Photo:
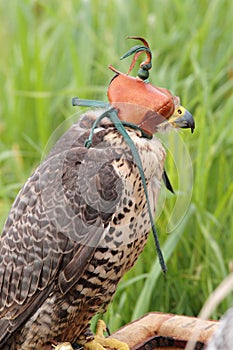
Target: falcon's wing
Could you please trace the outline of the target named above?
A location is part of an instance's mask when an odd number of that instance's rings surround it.
[[[85,139],[85,129],[80,133],[79,125],[77,124],[65,134],[63,151],[60,140],[47,159],[35,172],[27,182],[17,197],[5,225],[0,242],[0,346],[2,346],[11,334],[36,311],[53,289],[60,288],[61,293],[66,293],[82,275],[105,231],[117,205],[121,197],[122,183],[112,164],[115,155],[110,147],[99,147],[87,149],[83,147],[82,134]],[[99,142],[107,130],[101,130],[92,141]],[[74,142],[68,143],[72,135]]]

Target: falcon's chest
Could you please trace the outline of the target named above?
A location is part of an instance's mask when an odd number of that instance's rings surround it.
[[[103,240],[100,245],[109,249],[118,250],[116,261],[122,261],[126,264],[132,265],[144,247],[147,237],[151,227],[145,193],[138,167],[139,166],[135,160],[130,149],[125,144],[122,138],[119,138],[119,133],[106,136],[106,140],[111,143],[111,147],[124,149],[119,159],[113,160],[112,164],[117,174],[122,185],[122,189],[119,201],[112,218]],[[136,147],[140,156],[147,187],[150,205],[154,216],[156,209],[156,205],[158,197],[163,170],[165,155],[165,151],[159,140],[155,138],[149,140],[140,137],[133,130],[128,132]]]
[[[124,142],[122,136],[120,139],[118,133],[116,132],[115,137],[107,134],[106,139],[110,139],[112,149],[113,148],[120,148],[123,150],[119,159],[113,160],[112,164],[116,173],[117,173],[122,184],[122,190],[120,199],[112,220],[115,225],[117,221],[121,225],[125,223],[132,218],[132,215],[138,216],[146,209],[148,209],[146,205],[146,198],[139,170],[140,165],[137,161],[132,152]],[[140,137],[137,132],[127,130],[136,147],[141,160],[142,169],[144,174],[149,198],[153,213],[155,213],[155,204],[157,201],[157,197],[159,190],[164,167],[165,151],[160,141],[155,138],[150,140]]]

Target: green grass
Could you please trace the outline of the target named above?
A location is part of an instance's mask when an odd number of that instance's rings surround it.
[[[229,264],[232,260],[233,238],[233,184],[232,180],[233,166],[233,42],[233,2],[229,0],[195,1],[188,0],[124,1],[119,0],[73,1],[0,1],[0,17],[1,21],[0,42],[1,49],[0,62],[0,226],[2,226],[17,192],[40,161],[50,136],[57,127],[76,112],[71,105],[71,98],[77,95],[83,98],[106,99],[106,90],[113,73],[106,68],[110,63],[124,72],[128,70],[129,60],[119,61],[119,57],[135,43],[124,40],[127,35],[138,35],[146,37],[154,52],[151,80],[154,84],[167,87],[181,97],[183,105],[193,113],[196,121],[196,132],[192,135],[187,131],[163,137],[168,149],[167,169],[177,193],[176,198],[162,190],[159,214],[156,222],[168,267],[167,279],[163,277],[157,262],[153,239],[150,237],[148,244],[133,270],[125,276],[105,317],[110,327],[114,329],[136,317],[153,310],[196,316],[204,302],[212,291],[229,272]],[[211,317],[218,317],[230,304],[230,298],[222,303]],[[191,159],[191,171],[189,165],[188,154]],[[177,201],[177,207],[174,212],[174,206]]]

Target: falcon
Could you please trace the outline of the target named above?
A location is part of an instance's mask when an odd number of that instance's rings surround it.
[[[145,39],[138,37],[131,38],[141,40],[143,44],[133,47],[123,58],[135,54],[128,74],[124,74],[109,66],[116,74],[110,83],[108,90],[108,104],[75,99],[72,104],[102,107],[97,109],[89,110],[59,139],[47,157],[27,181],[17,196],[4,226],[0,241],[0,350],[59,349],[69,349],[77,343],[85,349],[96,349],[96,339],[101,338],[103,347],[108,339],[101,336],[102,330],[98,332],[100,336],[95,338],[89,331],[90,320],[97,312],[104,312],[112,299],[121,278],[133,265],[145,246],[149,232],[152,226],[162,270],[166,269],[153,222],[161,181],[165,178],[165,184],[171,188],[168,178],[164,170],[165,151],[159,139],[153,136],[157,131],[178,128],[190,128],[193,132],[195,125],[192,115],[181,105],[179,99],[166,89],[159,88],[149,83],[149,70],[151,66],[151,52]],[[141,53],[146,53],[148,59],[141,64],[136,78],[129,76],[130,72]]]

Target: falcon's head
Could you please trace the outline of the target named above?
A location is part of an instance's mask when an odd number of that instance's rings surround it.
[[[130,49],[122,58],[123,59],[134,53],[132,62],[127,74],[122,73],[110,65],[109,68],[116,73],[109,85],[108,92],[108,97],[110,104],[118,110],[119,119],[126,124],[136,125],[151,137],[156,131],[164,131],[171,127],[180,128],[191,128],[192,133],[195,127],[195,123],[191,113],[181,106],[179,97],[175,96],[167,89],[155,86],[149,83],[149,70],[152,66],[151,61],[152,55],[148,44],[145,39],[138,37],[129,37],[142,41],[144,45],[137,45]],[[132,70],[138,58],[142,53],[146,53],[147,57],[146,61],[141,63],[137,77],[133,77],[129,76],[130,71]]]

